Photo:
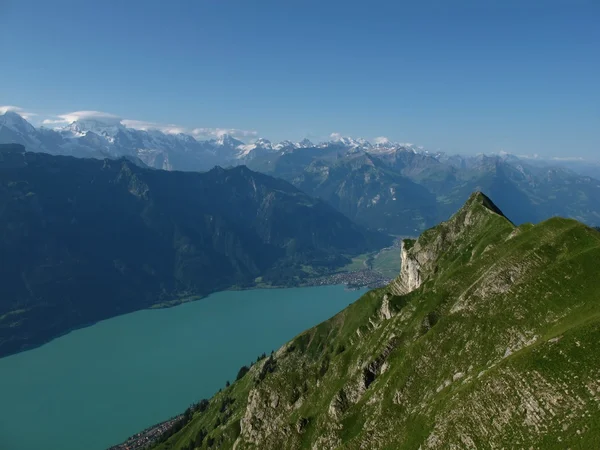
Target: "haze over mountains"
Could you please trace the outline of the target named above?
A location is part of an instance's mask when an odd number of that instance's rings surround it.
[[[16,142],[25,145],[28,151],[96,158],[128,158],[141,166],[169,170],[206,171],[217,165],[224,167],[242,165],[286,180],[310,195],[324,200],[344,214],[361,225],[395,235],[414,235],[448,217],[476,190],[488,192],[516,223],[537,222],[556,215],[571,217],[591,225],[600,225],[600,181],[589,175],[600,175],[595,166],[575,160],[558,161],[535,158],[519,158],[511,154],[466,156],[432,153],[410,144],[393,143],[381,138],[374,145],[365,140],[336,136],[333,140],[316,144],[306,140],[296,143],[289,141],[274,143],[262,138],[247,144],[226,134],[204,142],[186,134],[170,134],[157,130],[140,130],[124,126],[119,120],[99,118],[80,120],[58,129],[35,128],[17,113],[9,111],[0,116],[0,142]]]

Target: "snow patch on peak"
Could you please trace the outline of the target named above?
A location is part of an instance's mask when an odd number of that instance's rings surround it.
[[[350,149],[367,149],[373,146],[366,140],[362,138],[355,139],[351,137],[347,137],[343,136],[338,133],[333,133],[330,135],[331,141],[321,143],[319,147],[325,147],[329,145],[334,144],[341,145]]]
[[[236,154],[236,158],[241,159],[246,157],[251,154],[251,152],[257,148],[256,144],[243,144],[236,147],[239,151],[237,155]]]
[[[237,146],[238,152],[236,156],[237,159],[250,159],[254,157],[258,154],[270,153],[277,150],[269,140],[262,138],[258,138],[254,143],[248,144],[242,144]]]
[[[287,140],[285,140],[273,145],[272,149],[277,150],[277,151],[289,149],[293,149],[298,148],[298,144],[292,143],[294,142]]]
[[[305,138],[303,140],[296,144],[298,148],[309,148],[314,147],[314,145],[309,139]]]
[[[17,112],[11,109],[6,109],[4,113],[0,117],[0,124],[9,128],[22,132],[30,133],[35,132],[35,128],[24,118]]]
[[[65,127],[62,128],[61,131],[69,132],[77,136],[82,136],[90,132],[107,137],[113,137],[120,131],[124,130],[126,128],[118,121],[91,119],[84,119],[75,121]]]
[[[268,140],[263,138],[258,138],[254,143],[256,147],[268,148],[272,148],[272,144],[271,141]]]
[[[222,134],[215,139],[208,142],[212,142],[217,145],[222,146],[232,147],[234,148],[244,144],[243,143],[243,142],[236,139],[232,136],[229,134]]]

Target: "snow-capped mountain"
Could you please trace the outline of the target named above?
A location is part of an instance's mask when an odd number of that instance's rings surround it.
[[[70,155],[79,157],[110,158],[126,157],[139,159],[146,165],[157,169],[200,171],[210,169],[216,165],[231,166],[252,162],[256,164],[265,163],[281,155],[304,149],[313,149],[337,155],[351,154],[366,152],[391,157],[398,152],[423,152],[408,144],[399,144],[380,137],[374,145],[364,139],[358,139],[337,135],[333,135],[331,140],[316,144],[307,139],[297,142],[287,140],[277,143],[261,138],[249,143],[245,143],[226,133],[210,140],[200,140],[191,135],[180,133],[167,133],[154,129],[143,130],[125,126],[120,119],[111,117],[89,118],[77,120],[61,128],[53,129],[42,127],[36,128],[16,112],[9,111],[0,116],[0,143],[16,142],[25,145],[28,151]]]
[[[332,140],[319,144],[320,147],[337,146],[344,147],[350,149],[367,150],[373,146],[369,142],[362,138],[356,139],[350,137],[340,136],[335,136]]]
[[[237,159],[244,159],[246,160],[253,159],[262,154],[272,153],[277,150],[274,150],[273,145],[268,139],[260,138],[253,143],[249,144],[243,144],[237,147],[238,153],[236,156]]]
[[[0,116],[0,142],[5,143],[20,143],[33,150],[37,152],[41,145],[37,131],[33,126],[18,114],[12,111],[8,111],[1,115]]]
[[[310,148],[314,147],[314,144],[308,139],[306,138],[296,144],[297,148]]]
[[[58,129],[36,128],[16,113],[10,111],[0,116],[0,142],[16,142],[25,145],[28,151],[70,155],[79,157],[108,158],[128,157],[139,158],[142,162],[151,167],[170,170],[207,170],[216,165],[228,165],[228,161],[233,160],[239,151],[238,147],[245,144],[229,135],[223,135],[216,139],[208,141],[200,141],[189,135],[164,133],[158,130],[140,130],[124,126],[120,121],[108,118],[79,120]]]
[[[273,145],[273,149],[279,151],[290,151],[300,147],[300,143],[292,143],[294,142],[287,140],[285,140]]]
[[[21,116],[17,113],[9,110],[2,115],[0,115],[0,124],[5,127],[11,129],[20,134],[26,135],[27,134],[31,134],[35,132],[35,128]]]
[[[97,158],[126,158],[138,164],[164,170],[206,171],[217,165],[224,167],[239,165],[286,180],[308,194],[321,198],[362,225],[402,235],[418,231],[437,222],[465,201],[463,196],[474,190],[485,190],[493,193],[504,202],[503,206],[521,221],[541,220],[554,214],[576,217],[594,225],[598,223],[600,181],[594,179],[593,167],[586,163],[587,173],[580,167],[574,167],[583,177],[552,160],[534,160],[535,164],[508,153],[471,156],[449,155],[439,152],[430,152],[412,144],[392,142],[380,136],[372,142],[334,134],[329,141],[315,144],[305,139],[300,142],[284,141],[275,143],[263,138],[245,143],[225,133],[211,140],[200,140],[191,135],[164,132],[156,129],[141,130],[129,127],[117,120],[77,120],[60,129],[36,128],[15,112],[8,112],[0,116],[0,143],[21,143],[29,151]],[[539,198],[549,198],[544,204],[539,204]],[[435,198],[445,198],[443,202],[437,202]]]
[[[77,120],[66,126],[57,130],[66,137],[80,137],[84,136],[89,132],[102,136],[111,142],[119,132],[126,130],[126,127],[119,122],[121,121],[109,120],[84,119],[86,120]]]

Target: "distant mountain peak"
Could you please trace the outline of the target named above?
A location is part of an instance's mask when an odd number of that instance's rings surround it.
[[[280,142],[272,146],[274,150],[279,150],[294,149],[299,147],[299,145],[289,140],[284,140]]]
[[[16,112],[11,110],[7,110],[2,114],[0,116],[1,117],[7,120],[26,121],[21,115]]]
[[[126,127],[118,121],[92,118],[88,118],[86,119],[82,119],[75,121],[64,127],[58,130],[64,133],[69,133],[75,136],[83,136],[89,132],[92,132],[98,135],[108,137],[114,137],[118,132],[126,129]]]
[[[334,134],[329,142],[322,143],[326,145],[332,143],[345,146],[351,148],[360,148],[364,149],[366,148],[370,148],[373,146],[366,139],[360,138],[355,139],[351,137],[343,136]]]
[[[486,208],[496,214],[506,218],[504,214],[494,203],[490,198],[480,191],[475,191],[469,198],[465,204],[464,208],[471,208],[475,205],[480,205]]]
[[[20,132],[29,133],[35,133],[35,127],[29,123],[26,119],[16,112],[8,110],[4,114],[0,115],[0,126],[5,126],[8,128],[16,130]]]
[[[244,144],[243,142],[233,137],[232,135],[228,134],[224,134],[219,136],[215,139],[211,141],[220,146],[236,147]]]
[[[254,143],[255,146],[267,149],[271,149],[273,146],[271,141],[265,138],[258,138]]]
[[[429,278],[438,272],[439,263],[450,254],[458,254],[469,250],[465,248],[465,242],[488,238],[509,229],[514,230],[515,226],[487,196],[479,191],[474,191],[463,206],[448,220],[433,228],[426,230],[416,241],[410,240],[404,240],[402,248],[402,264],[400,276],[392,283],[396,294],[407,294],[418,288]]]
[[[254,158],[258,154],[263,154],[272,152],[280,149],[279,144],[274,147],[270,140],[263,138],[258,138],[254,143],[248,144],[241,144],[237,146],[238,152],[236,156],[237,159],[250,159]]]
[[[314,147],[314,144],[307,138],[305,138],[297,144],[299,148],[310,148]]]

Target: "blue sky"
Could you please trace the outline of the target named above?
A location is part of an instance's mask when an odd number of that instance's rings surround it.
[[[175,125],[187,130],[196,128],[249,130],[273,140],[311,138],[318,141],[333,133],[371,139],[379,136],[441,150],[465,153],[507,151],[518,154],[592,157],[600,153],[600,4],[597,0],[416,1],[208,0],[136,1],[59,1],[0,0],[0,49],[3,65],[0,75],[0,105],[14,105],[36,114],[31,121],[51,120],[73,111],[94,110],[136,121]]]

